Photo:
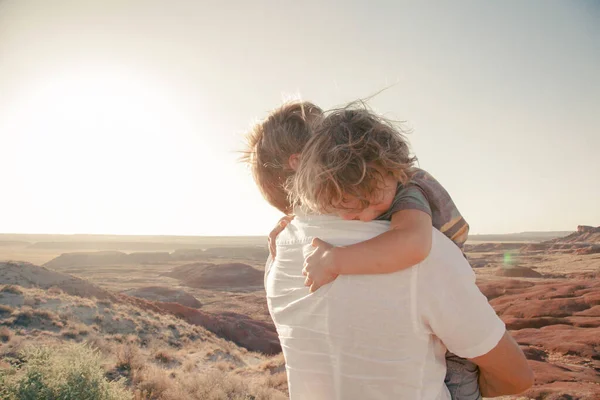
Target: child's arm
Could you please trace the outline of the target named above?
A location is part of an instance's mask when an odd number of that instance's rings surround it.
[[[398,211],[392,216],[390,230],[369,240],[349,246],[331,248],[334,271],[340,274],[382,274],[394,272],[416,265],[425,259],[429,254],[431,248],[432,234],[432,218],[423,211],[412,209]]]
[[[329,244],[318,239],[313,240],[313,245],[317,249],[306,259],[303,274],[307,277],[305,283],[313,292],[322,286],[336,279],[337,275],[344,274],[356,275],[361,274],[383,274],[398,271],[416,265],[427,257],[431,249],[432,233],[432,221],[430,215],[423,211],[412,209],[405,209],[397,212],[392,215],[390,230],[372,239],[349,246],[334,247]]]

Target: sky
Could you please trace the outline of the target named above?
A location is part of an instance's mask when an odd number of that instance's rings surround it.
[[[575,229],[578,224],[600,225],[600,44],[600,2],[537,0],[426,2],[404,1],[237,1],[221,2],[134,0],[0,0],[0,233],[66,233],[197,235],[266,235],[282,215],[263,200],[246,166],[237,161],[249,127],[287,99],[311,100],[326,110],[388,88],[369,102],[377,112],[406,123],[413,131],[408,138],[420,164],[444,185],[471,226],[471,234]]]

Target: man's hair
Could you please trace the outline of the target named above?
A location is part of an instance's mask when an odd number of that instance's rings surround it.
[[[410,155],[409,145],[404,136],[402,127],[391,122],[369,110],[363,102],[355,102],[343,108],[330,111],[314,129],[313,136],[305,146],[299,167],[294,177],[289,181],[288,190],[291,202],[295,205],[301,205],[317,212],[329,212],[333,209],[339,209],[348,196],[358,199],[362,207],[367,207],[369,202],[385,174],[392,174],[400,183],[406,183],[409,179],[412,167],[417,158]]]
[[[310,102],[295,101],[286,103],[271,112],[265,120],[255,125],[247,135],[247,147],[241,159],[250,166],[255,181],[263,196],[270,204],[286,214],[291,213],[292,209],[287,196],[286,183],[295,172],[289,165],[290,156],[301,153],[311,136],[311,126],[317,121],[322,118],[323,112],[319,107]]]

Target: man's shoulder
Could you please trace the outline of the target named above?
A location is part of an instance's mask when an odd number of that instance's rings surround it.
[[[389,229],[389,222],[385,221],[359,222],[361,221],[346,221],[336,216],[326,215],[300,215],[295,218],[277,238],[277,245],[286,245],[306,242],[312,240],[312,238],[317,237],[336,246],[347,245],[364,241],[383,233]]]
[[[432,228],[432,243],[431,250],[427,258],[421,263],[420,268],[424,274],[429,274],[436,277],[444,279],[448,277],[452,277],[465,274],[471,276],[474,274],[472,269],[458,246],[436,228]]]

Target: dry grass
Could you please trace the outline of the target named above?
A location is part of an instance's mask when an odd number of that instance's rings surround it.
[[[4,360],[20,360],[22,349],[28,346],[60,346],[66,343],[85,343],[101,355],[101,366],[109,380],[122,379],[129,394],[135,399],[178,400],[215,399],[260,399],[269,400],[286,398],[287,387],[281,384],[280,376],[273,375],[267,365],[279,366],[278,358],[272,361],[259,354],[247,351],[197,326],[191,325],[170,315],[157,314],[126,304],[88,301],[54,290],[52,294],[39,289],[24,289],[13,287],[8,290],[12,293],[19,291],[21,296],[39,300],[20,307],[13,307],[0,304],[7,317],[0,331],[0,357]],[[265,367],[261,370],[256,368],[257,359]]]
[[[9,337],[7,342],[0,346],[0,359],[4,359],[17,358],[19,353],[22,349],[26,342],[26,341],[23,337],[17,336],[12,332],[6,335],[12,337]]]
[[[287,375],[285,371],[275,374],[267,376],[265,383],[267,387],[274,389],[281,392],[287,392],[288,388],[287,379]]]
[[[154,366],[148,366],[135,371],[132,382],[135,387],[135,399],[162,399],[166,400],[171,398],[176,399],[174,395],[177,391],[176,385],[174,383],[164,370]]]
[[[190,359],[188,359],[183,363],[182,368],[185,373],[189,373],[193,371],[197,366],[197,364],[196,360]]]
[[[272,374],[270,367],[259,371],[255,365],[269,363],[270,359],[261,354],[251,352],[219,337],[199,326],[191,325],[173,315],[156,313],[127,302],[89,299],[68,295],[61,289],[56,287],[46,290],[8,285],[0,288],[0,316],[4,325],[0,329],[0,359],[5,360],[16,360],[17,365],[23,362],[20,358],[22,349],[30,345],[52,347],[72,343],[84,343],[100,354],[100,366],[109,380],[121,379],[130,396],[136,399],[186,400],[207,399],[255,399],[270,400],[287,398],[287,386],[281,384],[281,376]],[[273,361],[276,369],[279,361]]]
[[[0,293],[7,293],[16,294],[18,295],[23,294],[23,290],[17,286],[13,285],[7,285],[0,289]]]
[[[84,345],[64,344],[60,346],[30,345],[19,351],[19,364],[11,366],[0,374],[0,393],[3,399],[10,400],[20,400],[37,399],[41,400],[62,399],[119,400],[127,400],[132,397],[121,381],[108,381],[101,366],[99,354]]]
[[[51,286],[47,291],[48,294],[53,295],[59,296],[65,293],[64,292],[64,291],[58,287],[56,286]]]
[[[118,370],[125,371],[133,371],[138,369],[143,366],[143,360],[140,354],[139,348],[133,344],[127,343],[128,344],[123,344],[117,347],[116,355],[116,362],[115,366]]]
[[[12,314],[14,310],[14,308],[10,306],[6,305],[0,304],[0,317],[5,317]]]
[[[177,363],[178,359],[177,358],[173,352],[167,349],[160,349],[153,354],[153,358],[157,361],[163,364],[168,364]]]
[[[2,327],[0,327],[0,341],[4,342],[5,343],[9,341],[13,336],[13,333],[8,327],[4,326]]]
[[[61,335],[66,338],[71,339],[75,339],[83,336],[87,336],[91,331],[86,325],[80,324],[72,324],[67,328],[66,328],[61,331]]]
[[[98,300],[97,304],[100,305],[107,307],[109,307],[113,305],[112,301],[108,299],[101,299],[103,300]]]
[[[46,319],[44,320],[54,321],[58,319],[58,317],[56,313],[50,310],[46,309],[34,309],[30,312],[32,312],[32,316],[36,317],[40,319]]]

